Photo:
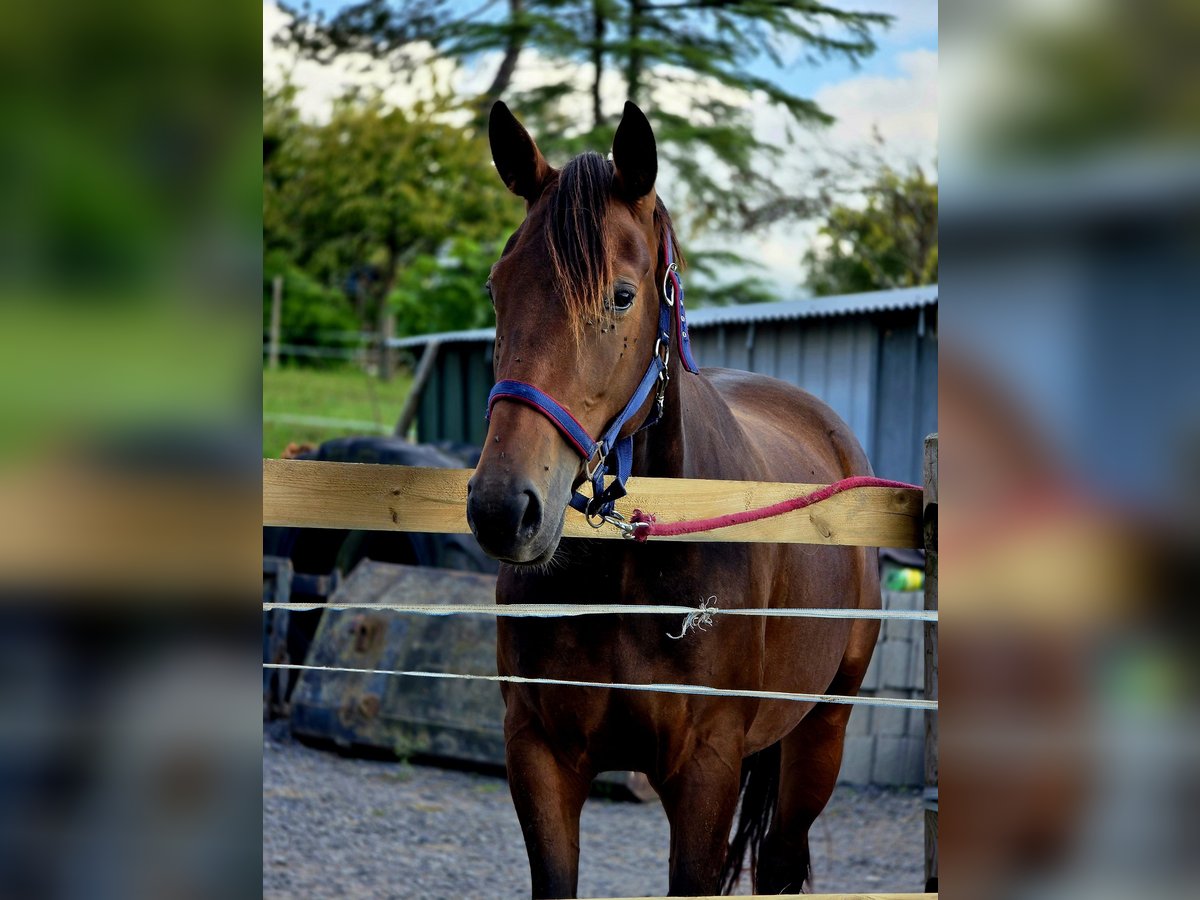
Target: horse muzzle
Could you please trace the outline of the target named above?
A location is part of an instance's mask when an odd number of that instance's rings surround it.
[[[531,482],[521,479],[482,479],[476,476],[468,483],[467,518],[472,531],[484,551],[494,558],[510,562],[529,562],[541,552],[538,539],[542,532],[544,520],[544,503],[540,493]]]
[[[536,565],[548,561],[558,547],[565,515],[567,489],[555,490],[556,484],[542,486],[516,473],[492,474],[482,465],[468,483],[466,512],[468,523],[480,546],[490,556],[505,563]],[[558,498],[559,502],[553,503],[547,501],[547,493]]]

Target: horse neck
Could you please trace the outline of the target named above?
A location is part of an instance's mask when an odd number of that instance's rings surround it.
[[[672,323],[671,353],[668,365],[669,379],[662,418],[655,424],[639,434],[635,441],[633,474],[658,477],[685,477],[695,474],[689,470],[689,446],[695,449],[712,440],[714,431],[731,416],[728,409],[716,395],[702,397],[697,389],[700,376],[687,371],[681,361],[680,337]],[[660,260],[656,273],[656,282],[662,286],[665,273],[665,263],[660,255],[666,230],[670,225],[670,216],[662,206],[656,214],[655,245],[652,250]],[[685,417],[683,411],[689,405],[694,407],[696,415]],[[717,406],[709,410],[715,417],[703,414],[700,410]]]
[[[667,384],[667,392],[661,419],[638,435],[634,443],[634,475],[651,475],[655,478],[701,478],[718,474],[706,472],[703,461],[719,454],[718,446],[737,445],[740,429],[730,409],[703,376],[688,371],[679,361],[679,353],[672,353],[670,366],[671,380]]]

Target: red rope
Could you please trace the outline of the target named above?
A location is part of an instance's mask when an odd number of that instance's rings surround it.
[[[703,532],[773,517],[816,504],[844,491],[865,487],[899,488],[921,490],[920,486],[868,476],[853,476],[841,480],[801,496],[756,509],[707,518],[668,523],[658,522],[653,515],[635,509],[630,521],[636,528],[633,534],[634,541],[643,542],[652,536],[676,536]]]

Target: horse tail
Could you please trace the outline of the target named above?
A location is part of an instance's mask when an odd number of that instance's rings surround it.
[[[721,892],[726,895],[732,892],[742,873],[747,849],[750,854],[751,881],[755,880],[759,851],[777,807],[781,762],[781,746],[778,742],[746,758],[743,763],[740,779],[740,810],[736,827],[729,844],[721,875]]]

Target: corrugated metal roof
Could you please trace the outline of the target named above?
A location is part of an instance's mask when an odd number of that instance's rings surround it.
[[[719,307],[708,307],[689,312],[688,321],[691,330],[721,325],[820,317],[831,317],[917,308],[934,305],[938,303],[938,284],[927,286],[826,297]],[[494,327],[394,339],[389,345],[401,348],[421,347],[435,338],[442,343],[484,342],[494,340]]]
[[[718,307],[708,307],[688,312],[688,322],[691,329],[726,324],[848,315],[917,308],[936,304],[938,300],[938,285],[826,297]]]

